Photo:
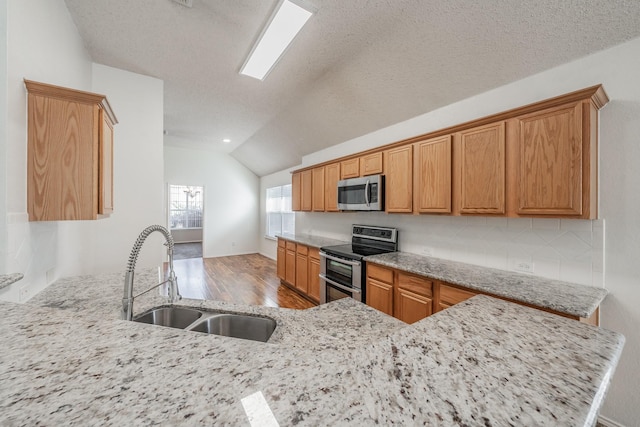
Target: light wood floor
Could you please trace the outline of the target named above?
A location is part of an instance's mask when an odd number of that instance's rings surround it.
[[[243,255],[211,258],[198,258],[178,260],[174,260],[174,268],[178,281],[180,292],[184,298],[197,299],[210,299],[245,304],[298,309],[313,307],[314,303],[306,299],[281,283],[276,274],[276,261],[258,254]]]

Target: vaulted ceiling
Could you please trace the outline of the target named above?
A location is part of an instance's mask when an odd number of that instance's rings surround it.
[[[308,0],[318,9],[267,78],[262,82],[237,73],[277,4],[277,0],[194,0],[192,9],[167,0],[64,0],[94,62],[162,79],[165,92],[164,114],[165,144],[189,146],[227,152],[260,176],[300,164],[302,156],[407,119],[569,61],[640,36],[640,2],[636,0],[546,0],[526,1],[492,0]],[[233,141],[224,145],[223,138]]]

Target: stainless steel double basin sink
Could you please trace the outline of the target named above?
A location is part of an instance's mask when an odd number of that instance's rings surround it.
[[[209,311],[186,307],[171,306],[154,308],[132,320],[137,322],[181,329],[191,331],[263,342],[267,342],[277,326],[275,320],[265,317]]]

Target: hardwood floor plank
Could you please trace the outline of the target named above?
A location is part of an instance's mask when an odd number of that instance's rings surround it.
[[[211,258],[197,258],[178,260],[174,260],[174,268],[182,296],[191,299],[210,299],[245,304],[298,309],[310,308],[316,305],[281,283],[276,273],[276,262],[259,254],[251,254]],[[165,274],[169,266],[165,264]]]

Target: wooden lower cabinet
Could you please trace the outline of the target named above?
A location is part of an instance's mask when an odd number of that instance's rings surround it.
[[[435,308],[435,312],[441,311],[454,305],[464,301],[478,294],[477,293],[467,290],[462,289],[444,284],[440,282],[437,288],[438,299],[437,297],[438,304]]]
[[[277,275],[280,280],[286,280],[286,243],[283,239],[278,239],[277,256]]]
[[[402,272],[398,272],[395,284],[395,295],[394,316],[399,319],[407,323],[413,323],[426,317],[432,314],[433,310],[433,282],[426,278],[413,275]]]
[[[295,286],[296,276],[296,244],[292,242],[286,241],[285,268],[285,281]]]
[[[315,248],[309,248],[308,261],[308,296],[317,302],[319,302],[320,298],[320,280],[319,276],[320,272],[320,266],[319,249]]]
[[[393,284],[382,282],[372,278],[368,277],[366,283],[366,304],[378,310],[391,316],[394,316],[393,303]]]
[[[308,247],[303,245],[297,244],[296,265],[296,276],[295,287],[300,291],[305,294],[308,292]]]
[[[395,301],[394,314],[396,318],[410,324],[425,318],[432,314],[432,309],[433,301],[432,299],[398,287],[395,291]]]
[[[303,295],[316,302],[319,302],[320,294],[320,265],[319,250],[320,249],[282,239],[278,239],[277,264],[277,273],[282,283],[294,289]]]

